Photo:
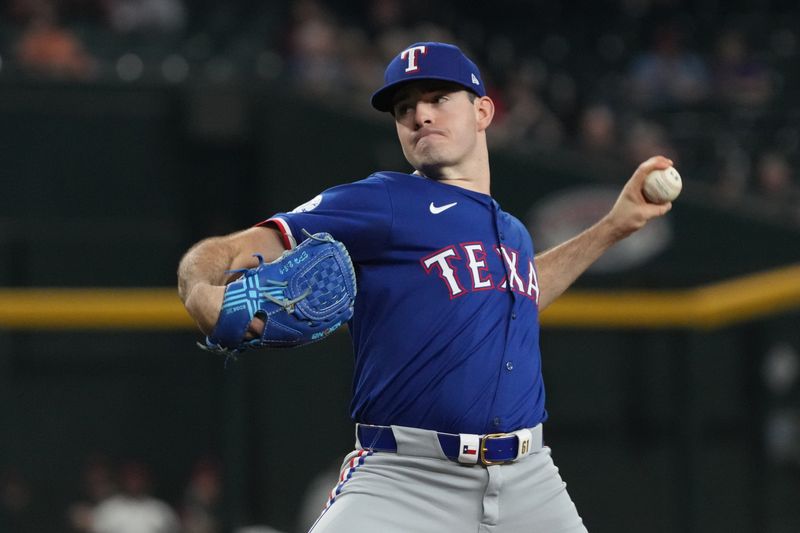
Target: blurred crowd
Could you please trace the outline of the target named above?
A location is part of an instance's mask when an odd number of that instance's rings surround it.
[[[362,0],[355,2],[308,0],[210,2],[202,0],[10,0],[0,32],[0,79],[10,71],[20,75],[89,81],[113,77],[130,82],[156,77],[168,83],[182,83],[199,76],[219,81],[261,79],[284,82],[294,90],[358,113],[369,113],[367,98],[379,83],[386,60],[409,43],[422,40],[455,42],[477,60],[499,110],[489,142],[510,150],[577,153],[587,164],[636,163],[655,152],[673,156],[686,179],[701,182],[713,200],[730,204],[742,203],[800,226],[800,182],[794,169],[800,153],[800,130],[794,116],[800,111],[797,69],[800,6],[791,2],[694,2],[675,0],[634,0],[582,1],[568,4],[497,0],[490,11],[447,1],[431,4],[420,0]]]
[[[231,511],[233,505],[225,491],[231,480],[226,480],[222,462],[212,457],[201,457],[194,462],[179,486],[173,486],[148,462],[138,459],[113,460],[107,455],[94,453],[84,458],[77,479],[64,479],[63,472],[58,479],[67,484],[66,490],[56,490],[46,482],[32,480],[19,468],[0,468],[0,532],[5,533],[284,533],[266,524],[240,525],[247,517],[234,516]],[[292,531],[305,532],[313,525],[328,498],[330,489],[337,483],[341,458],[337,457],[310,482],[298,502]]]
[[[129,460],[117,464],[102,455],[87,458],[79,479],[74,481],[74,501],[66,503],[59,520],[48,497],[42,493],[44,487],[29,480],[19,471],[0,472],[0,531],[19,533],[61,532],[68,533],[222,533],[224,519],[221,515],[222,493],[222,472],[217,462],[209,459],[198,460],[189,475],[179,500],[175,502],[168,502],[156,496],[158,487],[152,468],[146,462]]]

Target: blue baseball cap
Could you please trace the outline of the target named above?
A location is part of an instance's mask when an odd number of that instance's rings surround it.
[[[455,45],[437,42],[421,42],[410,45],[393,59],[386,69],[384,77],[385,81],[384,86],[373,94],[371,101],[372,106],[379,111],[391,111],[393,102],[391,98],[399,87],[409,82],[419,80],[441,80],[455,83],[480,96],[486,96],[486,91],[477,66]]]

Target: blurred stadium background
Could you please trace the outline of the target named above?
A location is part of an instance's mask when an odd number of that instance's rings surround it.
[[[89,532],[88,515],[102,498],[136,485],[173,510],[186,533],[241,531],[305,531],[353,438],[348,408],[352,362],[347,335],[292,352],[253,354],[231,364],[193,347],[199,336],[183,314],[174,291],[177,260],[199,238],[240,229],[307,200],[326,187],[382,169],[406,169],[390,120],[373,112],[367,103],[389,56],[415,40],[456,42],[477,59],[500,110],[492,128],[494,197],[530,226],[539,249],[579,229],[603,211],[637,163],[655,152],[671,156],[684,177],[684,192],[670,216],[596,266],[544,319],[543,350],[550,416],[545,435],[590,532],[800,532],[800,288],[800,179],[796,170],[800,148],[800,7],[793,1],[638,0],[558,2],[498,0],[488,4],[406,1],[7,0],[0,9],[0,281],[0,515],[0,532]]]

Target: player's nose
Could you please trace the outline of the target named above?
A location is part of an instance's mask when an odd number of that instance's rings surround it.
[[[425,102],[418,102],[415,107],[414,111],[415,125],[419,128],[428,125],[433,124],[433,107],[429,104]]]

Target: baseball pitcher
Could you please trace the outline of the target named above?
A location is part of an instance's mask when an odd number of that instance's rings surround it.
[[[387,66],[384,85],[372,96],[371,106],[393,118],[401,148],[413,172],[379,171],[362,180],[333,187],[292,211],[277,213],[255,227],[227,236],[207,239],[190,248],[179,265],[179,291],[187,309],[207,336],[204,348],[231,354],[263,346],[292,346],[322,339],[346,321],[352,339],[355,361],[351,414],[355,424],[355,447],[342,464],[341,475],[312,531],[316,533],[579,532],[586,530],[542,439],[547,415],[539,345],[539,313],[557,298],[609,247],[670,210],[671,203],[655,204],[645,200],[641,188],[646,174],[672,165],[665,157],[652,157],[632,174],[609,213],[588,230],[557,247],[537,254],[527,228],[492,197],[487,136],[495,110],[476,65],[454,45],[421,41],[399,52]]]

